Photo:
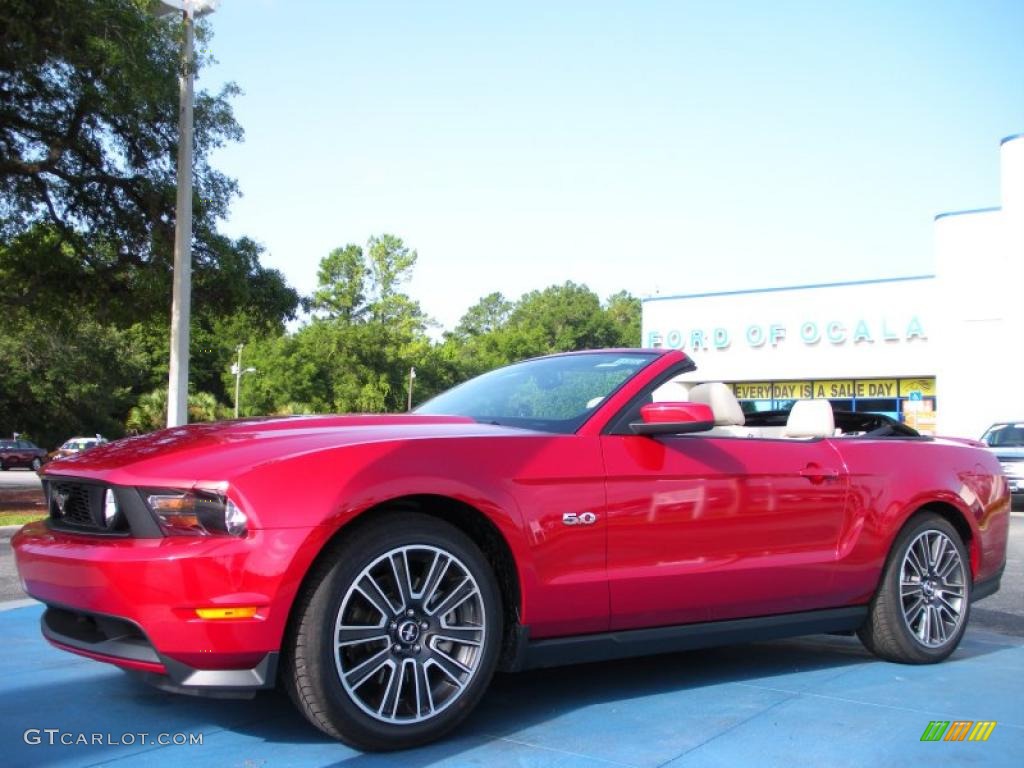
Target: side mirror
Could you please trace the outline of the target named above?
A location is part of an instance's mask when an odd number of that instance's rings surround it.
[[[630,427],[634,433],[639,435],[684,434],[706,431],[714,428],[714,414],[707,404],[688,402],[662,402],[646,404],[640,410],[641,421],[631,423]]]

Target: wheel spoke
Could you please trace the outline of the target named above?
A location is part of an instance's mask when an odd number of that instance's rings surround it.
[[[957,598],[962,598],[964,595],[964,586],[961,584],[949,583],[942,586],[942,591]]]
[[[918,636],[921,640],[927,643],[930,639],[930,625],[931,615],[930,606],[925,605],[922,614],[921,621],[919,625]]]
[[[383,591],[378,583],[368,572],[360,581],[357,588],[363,595],[380,613],[382,617],[386,618],[398,610]]]
[[[469,668],[458,662],[447,654],[432,646],[432,652],[426,663],[437,667],[460,688],[463,686],[463,676],[470,672]]]
[[[907,551],[906,564],[908,565],[913,569],[919,578],[923,578],[927,571],[927,569],[921,561],[918,553],[916,550],[916,543]]]
[[[476,587],[474,583],[467,576],[438,606],[432,609],[427,609],[428,614],[443,617],[467,600],[477,594]]]
[[[427,577],[422,592],[421,604],[426,608],[430,605],[438,586],[447,572],[452,560],[440,553],[437,553]]]
[[[954,548],[948,561],[938,571],[938,577],[944,581],[948,580],[955,570],[961,567],[961,562],[958,554]]]
[[[913,625],[914,621],[918,618],[921,612],[926,604],[923,598],[919,596],[909,609],[905,609],[905,614],[908,625]]]
[[[443,620],[441,628],[433,637],[440,640],[446,640],[465,645],[477,646],[481,645],[483,635],[483,631],[482,627],[453,627],[445,626]]]
[[[389,638],[382,626],[369,627],[363,626],[340,626],[338,630],[337,642],[338,646],[345,646],[370,643],[376,641],[389,641]]]
[[[933,616],[932,621],[933,635],[933,639],[940,644],[946,641],[947,634],[946,629],[938,607],[934,605],[930,606]]]
[[[354,689],[358,688],[384,666],[392,663],[389,657],[390,653],[390,648],[385,648],[344,674],[347,683]]]
[[[410,603],[411,597],[412,587],[409,575],[408,563],[404,549],[403,551],[392,554],[389,559],[398,592],[401,605],[398,609],[404,611]]]
[[[391,664],[391,673],[387,682],[384,695],[377,713],[382,715],[386,712],[390,718],[394,718],[397,712],[400,699],[401,688],[404,675],[405,663],[399,665]]]
[[[426,717],[433,713],[434,706],[429,678],[426,667],[423,663],[415,662],[415,688],[418,717]]]
[[[940,594],[936,596],[940,604],[940,610],[943,609],[950,613],[952,619],[955,621],[959,618],[960,612],[952,603],[947,600],[945,596]]]
[[[947,544],[947,540],[945,536],[937,535],[933,537],[934,541],[931,546],[930,566],[937,571],[945,556]]]
[[[917,581],[903,581],[901,584],[901,595],[904,597],[920,594],[922,590],[921,582]]]
[[[935,607],[941,618],[943,613],[947,614],[949,621],[955,625],[959,618],[959,611],[949,603],[943,599],[939,597],[939,604]]]

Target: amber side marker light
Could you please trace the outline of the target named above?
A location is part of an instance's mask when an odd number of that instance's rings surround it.
[[[195,611],[199,618],[208,620],[250,618],[254,617],[258,611],[258,607],[234,607],[232,608],[197,608]]]

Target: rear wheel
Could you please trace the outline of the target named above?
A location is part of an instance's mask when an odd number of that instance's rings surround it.
[[[37,457],[32,459],[31,467],[34,471],[38,471],[41,468],[42,464],[39,458]]]
[[[437,739],[460,723],[477,704],[492,677],[501,643],[502,613],[500,598],[490,566],[478,547],[458,529],[432,517],[413,513],[393,513],[357,529],[324,556],[300,596],[282,678],[295,704],[315,726],[332,736],[362,749],[383,750],[406,748]]]
[[[913,517],[896,539],[878,590],[872,602],[868,619],[858,633],[866,647],[881,658],[906,663],[933,663],[945,659],[956,649],[965,631],[969,615],[972,584],[967,550],[959,534],[948,521],[934,513],[926,512]]]

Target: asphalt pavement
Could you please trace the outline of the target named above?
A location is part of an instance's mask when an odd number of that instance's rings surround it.
[[[498,676],[479,708],[456,733],[436,744],[396,754],[364,755],[326,738],[306,722],[282,694],[266,691],[251,701],[214,701],[159,692],[110,666],[55,650],[39,634],[40,605],[28,599],[0,603],[0,632],[6,652],[0,658],[0,743],[4,764],[23,766],[175,765],[256,768],[279,765],[425,768],[429,766],[621,766],[641,768],[683,768],[690,766],[893,766],[952,764],[1017,767],[1024,752],[1024,700],[1019,691],[1024,664],[1024,514],[1012,517],[1010,552],[1001,592],[975,605],[964,641],[950,660],[938,665],[912,666],[884,663],[871,656],[854,637],[822,636],[723,647],[685,653]],[[922,742],[922,736],[932,721],[995,721],[988,742]],[[8,531],[0,532],[0,596],[23,597],[15,577]],[[181,739],[198,739],[203,743],[180,744]]]
[[[854,637],[823,636],[731,646],[683,653],[498,676],[478,708],[458,731],[428,747],[391,754],[362,754],[329,739],[306,722],[282,693],[266,692],[249,701],[211,700],[160,692],[109,666],[52,649],[38,636],[39,605],[0,611],[0,631],[6,652],[0,657],[0,740],[4,764],[20,766],[159,766],[188,764],[191,768],[259,768],[263,766],[433,767],[462,766],[685,768],[692,766],[824,767],[977,765],[989,768],[1018,767],[1024,750],[1024,699],[1019,692],[1024,666],[1024,640],[970,628],[956,653],[942,664],[917,666],[886,663],[871,657]],[[988,741],[921,741],[933,721],[995,722]]]

